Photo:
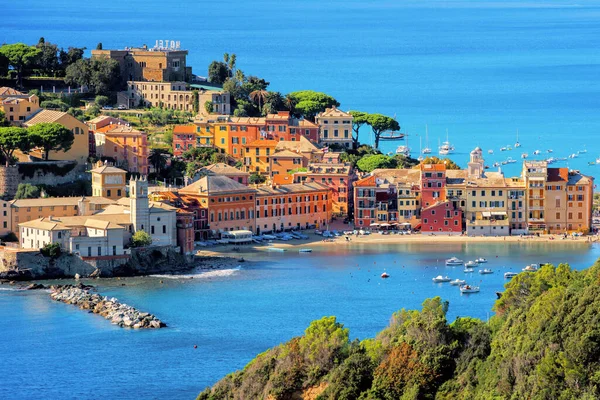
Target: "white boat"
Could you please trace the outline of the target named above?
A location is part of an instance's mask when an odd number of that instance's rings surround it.
[[[500,163],[496,162],[493,164],[493,167],[499,167],[500,165]]]
[[[538,271],[539,268],[537,264],[531,264],[522,269],[522,271],[527,272],[534,272]]]
[[[445,263],[446,266],[461,266],[464,264],[463,260],[461,260],[456,257],[451,257],[451,258],[446,260]]]
[[[463,293],[478,293],[480,290],[481,289],[477,286],[464,285],[460,287],[460,292]]]
[[[487,259],[486,259],[482,257],[481,257],[477,259],[476,258],[476,262],[480,264],[485,263],[487,263]]]
[[[510,157],[509,156],[507,160],[506,160],[508,164],[516,163],[516,160],[515,160]]]
[[[448,136],[448,130],[446,130],[447,137],[445,142],[443,142],[439,149],[439,154],[441,155],[445,155],[449,154],[453,152],[455,148],[454,147],[449,141]]]
[[[450,282],[451,280],[452,279],[447,276],[445,277],[441,275],[440,275],[436,277],[431,280],[435,283],[439,283]]]
[[[553,153],[553,150],[552,149],[548,149],[547,152],[549,153]]]
[[[400,145],[396,150],[396,154],[405,155],[403,156],[410,157],[410,151],[409,147],[404,145]]]
[[[267,251],[276,252],[284,252],[285,250],[286,249],[274,247],[267,247]]]
[[[521,145],[519,141],[519,132],[517,128],[517,137],[516,142],[514,146],[516,148],[522,147],[521,146]]]
[[[536,150],[532,153],[535,155],[539,155],[541,153],[540,150]]]
[[[457,286],[461,286],[466,284],[466,280],[454,279],[456,280],[450,281],[450,285]]]
[[[462,271],[465,273],[473,273],[474,271],[474,269],[472,268],[466,268]]]
[[[385,272],[381,274],[381,278],[385,279],[390,277],[390,275]]]
[[[469,262],[465,263],[465,267],[472,268],[472,267],[476,267],[478,266],[478,262],[476,261],[467,261]]]
[[[484,270],[479,270],[479,274],[492,274],[493,272],[493,270],[489,269],[482,269]]]
[[[521,158],[526,159],[528,156],[528,154],[526,153],[522,153],[521,156]]]
[[[519,274],[515,272],[507,272],[504,274],[504,278],[507,279],[511,279]]]
[[[600,157],[596,159],[596,163],[599,164],[600,164]]]
[[[508,161],[504,160],[506,161],[501,161],[501,165],[507,165],[508,163]]]
[[[421,153],[424,154],[430,154],[431,152],[431,148],[429,148],[428,141],[428,128],[426,124],[426,147],[422,149]]]
[[[491,148],[489,151],[488,149],[488,154],[494,154],[494,152]]]
[[[419,161],[423,161],[424,160],[424,156],[422,155],[418,155],[420,156],[416,159]]]
[[[583,154],[587,153],[587,149],[584,149],[577,152],[580,154]]]
[[[501,146],[500,151],[507,151],[507,148],[506,147],[502,147]]]
[[[509,151],[513,150],[512,149],[512,148],[509,144],[507,147],[506,145],[506,150]]]
[[[312,249],[299,249],[299,253],[311,253],[312,251]]]
[[[573,159],[578,157],[578,154],[572,153],[574,154],[569,155],[568,158]]]

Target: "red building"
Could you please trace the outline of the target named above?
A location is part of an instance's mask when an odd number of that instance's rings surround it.
[[[191,212],[185,211],[182,209],[177,209],[176,214],[177,239],[177,243],[181,250],[182,254],[193,254],[194,250],[194,214]]]
[[[197,131],[198,129],[196,125],[175,125],[173,129],[173,153],[175,157],[180,156],[186,151],[196,147],[197,142],[196,137]]]
[[[289,111],[278,111],[277,114],[268,114],[265,119],[266,130],[268,139],[291,141],[299,141],[301,136],[314,142],[314,143],[318,143],[319,133],[319,129],[318,125],[304,119],[300,120],[292,117]]]
[[[445,188],[446,184],[446,168],[444,164],[421,164],[421,177],[420,181],[421,185],[421,203],[424,208],[446,200],[446,192]]]
[[[421,233],[426,235],[429,234],[461,234],[463,230],[462,221],[462,210],[455,208],[450,201],[443,201],[429,206],[422,209],[421,214]]]

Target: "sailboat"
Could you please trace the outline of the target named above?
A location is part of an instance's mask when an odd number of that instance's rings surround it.
[[[428,128],[426,124],[426,147],[420,152],[423,154],[430,154],[431,152],[431,150],[428,145]]]
[[[517,137],[516,142],[514,146],[516,148],[521,147],[521,144],[519,142],[519,132],[517,128]]]
[[[405,136],[406,140],[406,145],[402,145],[398,146],[397,151],[396,149],[396,154],[398,154],[402,155],[406,157],[410,157],[410,149],[408,146],[408,132]]]
[[[439,154],[441,155],[445,155],[449,154],[454,150],[454,146],[450,144],[449,140],[448,139],[448,130],[446,130],[447,136],[446,141],[442,143],[442,144],[439,149]]]
[[[424,160],[424,156],[421,154],[423,153],[422,146],[422,137],[420,137],[420,146],[419,144],[420,149],[420,153],[418,159],[417,157],[418,161],[422,161]]]

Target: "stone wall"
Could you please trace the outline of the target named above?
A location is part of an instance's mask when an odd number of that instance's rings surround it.
[[[90,180],[89,173],[86,173],[86,165],[79,165],[74,161],[42,161],[38,162],[21,162],[14,166],[0,166],[0,195],[5,194],[13,198],[16,193],[19,183],[28,183],[34,185],[45,184],[43,185],[53,186],[70,183],[81,180]]]
[[[21,183],[19,176],[18,169],[16,166],[0,166],[0,195],[4,194],[12,198],[16,193],[19,183]]]

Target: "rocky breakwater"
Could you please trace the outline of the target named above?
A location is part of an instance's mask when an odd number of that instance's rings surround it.
[[[112,323],[121,327],[136,329],[152,329],[166,327],[166,324],[151,314],[137,310],[135,308],[119,302],[117,299],[101,295],[97,293],[91,293],[93,287],[81,284],[75,286],[71,285],[67,285],[51,286],[51,293],[50,295],[52,299],[77,306],[81,309],[101,315]]]

